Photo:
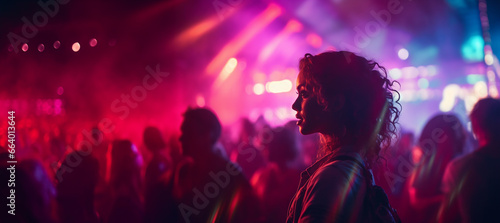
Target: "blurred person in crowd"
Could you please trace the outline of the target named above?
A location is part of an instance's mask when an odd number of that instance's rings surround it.
[[[125,222],[142,222],[144,214],[142,196],[142,184],[140,172],[142,163],[141,158],[135,145],[130,140],[116,140],[112,142],[111,159],[110,184],[112,192],[112,203],[111,210],[109,215],[108,222],[112,223]]]
[[[162,151],[166,149],[166,144],[159,129],[155,127],[146,127],[143,133],[143,140],[144,144],[148,150],[152,153],[152,158],[147,166],[145,176],[145,180],[146,194],[148,189],[152,187],[158,180],[161,176],[170,166],[170,162],[167,157],[163,155]]]
[[[339,52],[330,51],[315,55],[307,54],[300,60],[297,81],[298,96],[292,106],[296,112],[297,124],[301,133],[305,135],[316,133],[320,134],[323,147],[320,150],[320,159],[302,173],[298,189],[289,207],[287,222],[366,222],[370,215],[368,204],[365,202],[368,185],[372,184],[372,177],[368,169],[377,158],[381,149],[388,146],[396,130],[396,125],[400,112],[393,94],[398,92],[392,88],[393,82],[388,79],[385,70],[377,63],[351,53],[343,51]]]
[[[411,209],[406,214],[406,221],[411,222],[435,222],[436,220],[440,204],[443,198],[442,187],[441,183],[445,172],[446,165],[453,159],[463,154],[466,137],[465,130],[461,122],[455,114],[439,114],[432,117],[425,125],[420,136],[416,153],[421,155],[415,159],[416,165],[408,183],[409,200]]]
[[[470,117],[473,131],[480,147],[472,153],[454,160],[447,166],[442,188],[445,196],[440,209],[439,222],[500,222],[500,204],[499,206],[500,197],[500,99],[486,98],[478,101],[473,108]]]
[[[7,213],[11,208],[7,205],[3,208],[0,217],[2,221],[15,223],[16,222],[22,223],[27,222],[51,223],[56,221],[55,202],[55,189],[45,169],[40,161],[32,159],[23,160],[14,166],[15,181],[11,182],[7,180],[12,172],[8,168],[12,167],[6,162],[9,160],[8,153],[2,153],[0,160],[1,164],[0,179],[5,179],[6,184],[2,183],[0,187],[2,197],[7,198],[11,195],[9,190],[15,189],[14,215]]]
[[[160,199],[165,199],[159,194],[163,192],[160,187],[162,186],[160,179],[166,172],[172,168],[172,163],[167,155],[162,152],[166,150],[167,145],[163,138],[160,129],[150,126],[145,128],[143,135],[143,141],[145,146],[151,153],[152,158],[147,166],[145,174],[145,217],[145,222],[159,222],[156,217],[158,213],[162,211],[157,207],[161,201]]]
[[[256,146],[256,142],[257,132],[253,123],[247,118],[243,118],[240,122],[240,131],[239,138],[236,143],[235,148],[233,148],[231,155],[231,160],[237,163],[242,169],[243,173],[247,179],[251,179],[254,173],[259,169],[265,166],[265,160],[260,150]]]
[[[109,187],[107,182],[106,177],[108,173],[110,164],[107,156],[108,152],[109,142],[105,137],[104,133],[96,126],[94,126],[89,131],[86,129],[79,130],[79,134],[81,138],[79,142],[84,143],[92,148],[92,156],[96,158],[98,162],[99,166],[99,175],[94,195],[95,203],[95,207],[98,213],[107,213],[110,207],[110,203],[109,196],[111,192],[111,188]]]
[[[172,192],[177,200],[177,221],[182,222],[255,222],[257,217],[257,202],[250,185],[237,165],[219,155],[215,146],[221,134],[221,125],[216,115],[210,110],[203,108],[187,109],[184,115],[184,119],[182,123],[180,140],[184,158],[176,167],[173,175],[170,180],[173,184]]]
[[[287,207],[297,188],[299,181],[300,170],[296,166],[296,160],[298,156],[298,150],[295,135],[291,130],[283,127],[279,127],[272,130],[269,135],[270,139],[262,145],[267,155],[269,162],[267,166],[257,171],[252,179],[252,184],[260,201],[260,205],[262,209],[263,222],[286,222]]]
[[[96,158],[90,154],[80,151],[71,151],[66,156],[56,174],[56,178],[59,182],[56,186],[58,210],[59,219],[61,223],[95,223],[102,222],[94,207],[94,192],[99,176],[99,164]]]
[[[385,153],[381,154],[382,160],[373,167],[374,177],[377,184],[390,193],[387,194],[392,206],[397,210],[400,216],[404,216],[405,211],[409,208],[408,201],[409,197],[405,187],[414,168],[412,156],[413,147],[415,146],[415,137],[413,132],[407,130],[401,129],[397,140],[394,145],[391,145]]]

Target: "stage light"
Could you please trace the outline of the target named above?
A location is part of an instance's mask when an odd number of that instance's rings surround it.
[[[484,41],[481,35],[475,35],[468,38],[461,48],[462,57],[467,61],[475,62],[476,61],[481,61],[482,58],[484,53]]]
[[[465,109],[467,113],[471,112],[474,106],[477,102],[479,100],[476,96],[472,95],[467,95],[464,99],[464,103]]]
[[[409,53],[407,49],[403,48],[401,48],[398,52],[398,56],[401,60],[405,60],[408,59],[409,55]]]
[[[461,89],[457,84],[449,84],[443,89],[443,93],[442,100],[440,103],[439,108],[442,112],[448,112],[452,110],[455,104],[456,97],[457,97]]]
[[[55,41],[53,45],[54,49],[58,49],[61,45],[60,41]]]
[[[260,83],[258,83],[254,85],[253,90],[256,95],[260,95],[264,93],[265,89],[264,85]]]
[[[490,85],[489,92],[491,97],[496,98],[498,98],[499,94],[497,87],[494,85]]]
[[[394,68],[389,70],[389,74],[392,79],[396,80],[402,77],[402,72],[401,70],[397,68]]]
[[[281,15],[282,11],[281,7],[274,3],[271,3],[267,8],[251,21],[248,24],[245,28],[234,37],[231,41],[226,44],[212,60],[205,69],[206,73],[210,75],[215,73],[222,65],[226,59],[237,54],[252,38],[260,32],[280,15]]]
[[[301,31],[302,29],[302,25],[301,23],[297,21],[292,19],[286,25],[267,45],[262,49],[258,57],[257,61],[259,62],[263,62],[268,60],[268,59],[280,44],[282,44],[292,33]]]
[[[72,49],[74,52],[78,52],[80,49],[80,44],[77,42],[76,42],[72,45]]]
[[[401,69],[402,73],[404,78],[409,79],[415,78],[418,77],[419,72],[417,68],[412,66],[408,66],[410,67],[405,67]]]
[[[425,77],[429,75],[427,68],[423,66],[421,66],[417,67],[417,68],[421,77]]]
[[[468,74],[466,77],[467,83],[470,84],[474,84],[480,81],[485,81],[485,76],[481,74]]]
[[[322,38],[318,35],[314,33],[311,33],[307,35],[306,39],[307,43],[308,43],[312,46],[316,48],[317,48],[321,47],[322,43]]]
[[[196,102],[197,106],[202,107],[206,106],[205,105],[205,100],[203,96],[204,95],[198,94],[196,97]]]
[[[474,84],[474,93],[477,98],[484,98],[488,96],[487,83],[483,81],[480,81]]]
[[[97,44],[97,40],[94,38],[89,41],[89,45],[92,47],[95,47]]]
[[[26,43],[25,42],[22,46],[22,50],[23,52],[27,52],[29,48],[28,44]]]
[[[39,44],[38,49],[39,52],[43,52],[45,48],[44,45],[45,44]]]
[[[236,58],[230,58],[225,65],[221,71],[219,75],[215,81],[214,84],[215,87],[219,87],[230,75],[235,69],[238,64],[238,62]]]
[[[418,84],[419,88],[423,89],[427,89],[429,86],[429,81],[425,78],[421,78],[418,80]]]
[[[485,55],[484,60],[486,64],[486,65],[491,66],[489,65],[493,65],[494,59],[493,54],[489,53]]]
[[[286,79],[287,80],[275,81],[267,82],[265,87],[267,92],[272,93],[282,93],[291,91],[292,87],[292,83],[290,80]]]
[[[224,73],[228,73],[229,74],[233,72],[236,67],[238,63],[237,59],[235,58],[230,58],[224,67],[223,70]]]

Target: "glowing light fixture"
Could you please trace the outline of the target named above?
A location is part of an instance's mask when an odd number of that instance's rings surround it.
[[[409,55],[409,53],[407,49],[403,48],[401,48],[398,52],[398,56],[401,60],[405,60],[408,59]]]
[[[226,64],[221,71],[219,75],[214,84],[215,87],[217,87],[225,81],[235,69],[237,67],[238,63],[237,59],[235,58],[230,58],[226,63]]]
[[[292,83],[290,80],[286,79],[284,80],[267,82],[265,87],[267,92],[272,93],[282,93],[291,91],[292,87]]]
[[[452,110],[455,104],[455,100],[458,95],[460,91],[460,86],[459,86],[456,84],[448,84],[443,90],[443,97],[441,103],[440,101],[439,109],[443,112],[448,112]]]
[[[389,70],[389,74],[392,79],[396,80],[402,77],[402,71],[400,69],[396,68]]]
[[[237,36],[224,46],[217,56],[216,55],[209,64],[206,69],[206,74],[214,74],[222,65],[226,59],[231,57],[237,53],[258,33],[262,30],[282,13],[281,8],[277,4],[271,3],[268,7],[247,25],[244,30],[240,32]]]
[[[198,94],[196,97],[196,102],[197,106],[202,107],[206,106],[205,105],[205,100],[203,96],[204,95]]]
[[[493,65],[494,59],[493,54],[489,53],[490,54],[486,54],[484,58],[484,60],[486,64],[486,65],[491,66],[489,65]]]
[[[322,43],[322,38],[318,35],[314,33],[311,33],[307,35],[306,40],[310,45],[316,48],[317,48],[321,47]]]
[[[254,85],[253,90],[256,95],[262,95],[264,93],[265,89],[264,85],[260,83],[258,83]]]
[[[423,89],[427,89],[429,86],[429,81],[425,78],[421,78],[418,80],[418,84],[419,88]]]
[[[97,44],[97,40],[94,38],[89,41],[89,45],[92,47],[95,47]]]
[[[29,48],[28,44],[26,43],[25,42],[22,46],[22,48],[21,48],[23,52],[26,52]]]
[[[76,42],[72,45],[72,49],[74,52],[78,52],[80,49],[80,44],[77,42]]]
[[[482,81],[478,81],[478,82],[474,84],[474,93],[477,98],[484,98],[488,96],[488,91],[486,82]]]
[[[295,20],[290,20],[279,34],[274,37],[271,42],[267,44],[260,53],[258,57],[258,61],[261,62],[266,61],[275,50],[278,46],[281,43],[289,36],[293,33],[301,31],[303,27],[301,23]]]
[[[466,77],[467,83],[470,84],[474,84],[480,81],[485,81],[485,76],[481,74],[468,74]]]

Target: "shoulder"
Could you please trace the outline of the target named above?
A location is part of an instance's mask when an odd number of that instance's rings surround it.
[[[465,168],[472,162],[474,162],[476,156],[474,152],[472,153],[458,157],[454,159],[448,164],[447,169],[448,172],[453,173],[462,172],[463,168]]]
[[[457,186],[458,181],[461,179],[463,174],[467,172],[464,168],[467,168],[474,158],[474,153],[473,153],[458,157],[452,160],[447,166],[442,179],[441,190],[442,192],[446,193],[450,193],[453,189],[453,188]]]
[[[308,186],[318,186],[328,188],[339,188],[349,186],[349,184],[361,181],[363,178],[361,171],[361,166],[354,161],[348,160],[336,160],[331,162],[326,163],[321,167],[311,176],[311,180]]]

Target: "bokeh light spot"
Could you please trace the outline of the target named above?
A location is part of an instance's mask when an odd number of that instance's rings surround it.
[[[407,49],[403,48],[401,48],[398,52],[398,56],[401,60],[405,60],[408,59],[409,55],[409,53]]]
[[[97,41],[96,38],[91,39],[89,42],[89,44],[91,47],[95,47],[97,45]]]
[[[77,42],[76,42],[72,45],[72,49],[74,52],[78,52],[80,49],[80,44]]]
[[[29,48],[28,44],[26,43],[25,42],[22,46],[22,50],[23,52],[27,52]]]

